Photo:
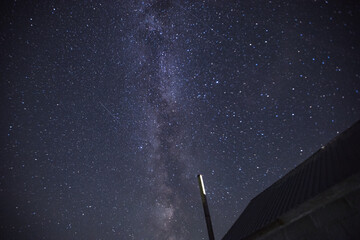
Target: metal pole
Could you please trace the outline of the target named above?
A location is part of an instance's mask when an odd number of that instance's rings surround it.
[[[202,175],[197,175],[199,183],[201,197],[204,211],[207,228],[209,237],[209,240],[215,240],[211,220],[210,214],[207,201],[206,194],[206,193],[203,180]]]

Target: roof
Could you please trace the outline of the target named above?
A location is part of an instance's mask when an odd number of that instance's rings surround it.
[[[223,240],[238,239],[243,239],[268,226],[279,220],[277,219],[282,215],[338,183],[355,174],[360,172],[360,120],[351,127],[336,137],[326,145],[320,149],[306,160],[268,188],[252,199],[246,208],[224,237]]]

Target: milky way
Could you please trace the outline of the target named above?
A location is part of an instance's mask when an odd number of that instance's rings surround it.
[[[137,160],[144,161],[144,172],[143,176],[151,192],[151,199],[148,203],[146,216],[151,224],[144,228],[155,238],[174,239],[185,239],[184,230],[179,219],[182,219],[183,198],[188,197],[186,191],[189,178],[195,175],[191,161],[191,155],[185,143],[190,141],[188,114],[183,104],[188,100],[183,95],[185,83],[180,63],[185,60],[180,57],[175,50],[179,47],[173,42],[177,35],[174,30],[176,24],[169,22],[169,17],[173,14],[177,17],[178,13],[171,10],[169,3],[160,3],[148,2],[135,7],[136,15],[131,17],[135,30],[130,32],[131,39],[129,48],[139,50],[132,52],[131,57],[139,64],[141,69],[135,71],[135,77],[140,79],[137,85],[136,92],[141,100],[145,120],[141,125],[145,127],[139,135],[146,144],[139,147],[142,153]]]
[[[0,66],[1,85],[0,226],[2,239],[208,239],[196,175],[203,174],[216,239],[220,239],[237,219],[250,200],[360,118],[360,76],[359,27],[360,5],[354,1],[290,1],[167,1],[146,0],[142,1],[94,1],[58,2],[6,1],[1,11]]]

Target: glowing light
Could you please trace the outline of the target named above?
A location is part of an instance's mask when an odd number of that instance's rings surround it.
[[[202,175],[199,175],[201,184],[202,191],[205,196],[206,194],[206,193],[203,180]]]

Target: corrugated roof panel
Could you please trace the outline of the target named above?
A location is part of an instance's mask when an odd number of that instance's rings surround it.
[[[239,218],[224,237],[223,240],[240,239],[246,237],[272,223],[279,217],[286,212],[322,192],[342,180],[360,171],[360,120],[350,128],[338,136],[282,178],[261,193],[252,200]]]

